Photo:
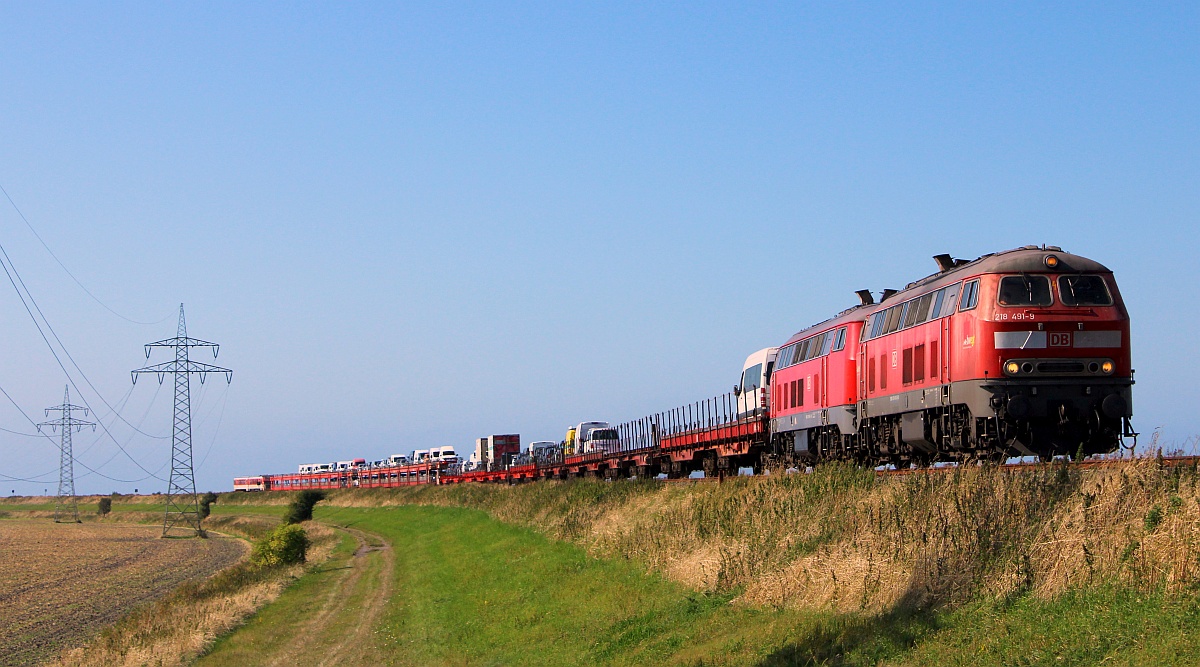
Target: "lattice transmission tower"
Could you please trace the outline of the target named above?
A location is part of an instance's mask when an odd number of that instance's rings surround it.
[[[39,433],[44,426],[50,426],[53,431],[61,427],[60,456],[60,478],[54,513],[54,521],[80,523],[74,487],[73,472],[72,431],[81,431],[84,426],[91,426],[95,431],[96,423],[73,418],[72,411],[81,411],[84,416],[88,416],[88,408],[69,404],[69,385],[64,390],[64,399],[62,405],[44,409],[47,417],[53,410],[61,413],[59,419],[44,422],[37,425]]]
[[[219,350],[219,344],[187,337],[183,303],[180,307],[177,336],[145,345],[146,358],[149,360],[153,347],[175,348],[175,360],[131,371],[135,385],[139,374],[156,374],[160,385],[168,374],[174,375],[175,387],[171,469],[168,487],[162,537],[167,537],[176,525],[182,524],[196,536],[203,536],[198,498],[196,494],[194,476],[190,400],[190,376],[197,373],[203,385],[207,373],[224,373],[228,384],[232,378],[232,370],[188,359],[191,347],[211,347],[215,360]]]

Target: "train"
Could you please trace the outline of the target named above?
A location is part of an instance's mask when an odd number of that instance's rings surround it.
[[[937,254],[937,271],[898,290],[857,291],[858,303],[828,319],[799,331],[780,344],[749,354],[733,392],[617,425],[612,446],[575,452],[566,441],[562,450],[513,460],[512,464],[470,470],[455,463],[435,461],[418,466],[366,467],[304,475],[263,475],[262,490],[288,489],[310,484],[322,488],[394,486],[418,483],[507,482],[592,475],[609,478],[686,476],[698,471],[719,476],[746,468],[765,469],[844,461],[867,467],[923,467],[945,462],[1003,461],[1013,457],[1078,458],[1113,452],[1138,436],[1132,425],[1134,372],[1131,357],[1129,317],[1112,271],[1091,259],[1045,245],[1020,247],[967,260]]]

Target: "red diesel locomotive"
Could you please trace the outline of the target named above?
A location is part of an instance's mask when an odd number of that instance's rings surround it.
[[[1115,451],[1125,437],[1135,436],[1131,428],[1133,371],[1130,364],[1129,319],[1111,271],[1097,262],[1050,247],[1029,246],[968,261],[938,255],[939,271],[898,291],[888,290],[876,305],[868,292],[859,292],[863,304],[794,336],[779,352],[770,387],[773,454],[813,459],[851,459],[868,465],[893,464],[899,466],[976,458],[1001,460],[1010,456],[1088,455]]]

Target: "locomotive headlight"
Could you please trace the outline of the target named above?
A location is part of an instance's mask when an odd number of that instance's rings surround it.
[[[1111,361],[1104,361],[1101,365],[1101,371],[1105,374],[1111,374],[1114,369],[1114,363]]]
[[[1005,372],[1011,375],[1017,375],[1020,369],[1019,364],[1015,361],[1010,361],[1005,364]]]
[[[1053,269],[1058,268],[1060,262],[1059,258],[1055,255],[1047,255],[1044,259],[1044,263],[1047,268]]]

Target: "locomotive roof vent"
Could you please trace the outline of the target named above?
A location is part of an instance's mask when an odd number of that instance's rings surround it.
[[[941,254],[933,256],[933,259],[937,262],[940,272],[945,272],[955,267],[955,261],[950,254]]]
[[[898,292],[898,290],[889,288],[883,290],[880,302],[886,301],[890,297]]]
[[[854,292],[860,297],[861,305],[866,306],[874,304],[874,300],[872,295],[869,290],[864,289]]]

